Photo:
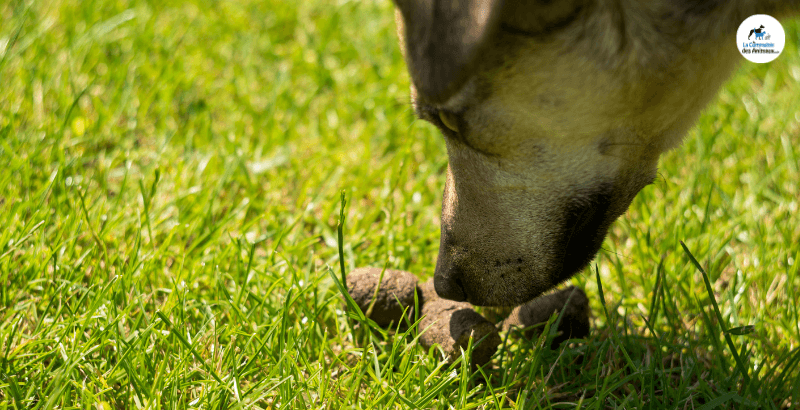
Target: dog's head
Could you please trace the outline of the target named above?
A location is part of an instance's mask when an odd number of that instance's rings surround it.
[[[441,246],[435,273],[436,290],[442,297],[484,305],[515,305],[531,299],[570,277],[589,263],[599,249],[611,223],[625,211],[636,194],[655,178],[659,154],[678,143],[739,58],[734,43],[738,15],[713,15],[727,2],[566,0],[396,0],[398,29],[412,82],[412,100],[417,116],[438,125],[445,137],[449,160],[442,213]]]

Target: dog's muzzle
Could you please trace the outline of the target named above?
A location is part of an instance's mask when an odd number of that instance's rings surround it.
[[[550,226],[546,235],[537,236],[548,240],[531,239],[525,244],[513,243],[500,239],[507,233],[498,231],[478,232],[471,230],[459,230],[473,237],[461,237],[446,228],[442,229],[439,255],[434,277],[435,288],[440,297],[457,301],[467,301],[478,306],[511,306],[526,302],[549,290],[581,270],[592,260],[601,246],[610,225],[629,204],[616,204],[612,186],[603,186],[589,194],[579,195],[563,203],[558,224]],[[487,246],[486,242],[491,242],[494,246]]]

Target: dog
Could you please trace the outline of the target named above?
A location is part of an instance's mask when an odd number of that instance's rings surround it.
[[[763,39],[765,32],[763,32],[764,27],[762,24],[759,28],[753,29],[750,32],[748,36],[748,40],[750,40],[751,36],[755,33],[756,35],[756,39],[762,38]]]
[[[754,14],[768,14],[780,20],[798,14],[800,0],[395,0],[398,37],[411,79],[411,98],[416,116],[437,126],[444,136],[449,159],[442,205],[440,249],[434,275],[435,289],[441,297],[482,306],[513,306],[529,301],[579,272],[595,257],[612,223],[624,213],[637,193],[655,179],[660,154],[678,145],[706,105],[742,59],[737,50],[736,32],[743,20]]]

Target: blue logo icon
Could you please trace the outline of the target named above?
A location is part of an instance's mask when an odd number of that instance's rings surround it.
[[[768,15],[758,14],[746,18],[739,26],[736,33],[737,46],[743,57],[752,62],[761,63],[767,63],[778,57],[781,53],[785,44],[785,33],[781,24],[774,18]]]
[[[766,33],[764,30],[765,27],[762,25],[758,28],[752,29],[749,34],[748,37],[748,41],[752,35],[755,34],[756,36],[756,40],[761,39],[763,40]]]

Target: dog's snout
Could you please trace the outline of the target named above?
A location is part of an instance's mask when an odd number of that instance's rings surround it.
[[[442,298],[448,299],[460,302],[466,300],[466,294],[462,283],[459,278],[447,277],[440,275],[434,275],[434,286],[437,294]]]

